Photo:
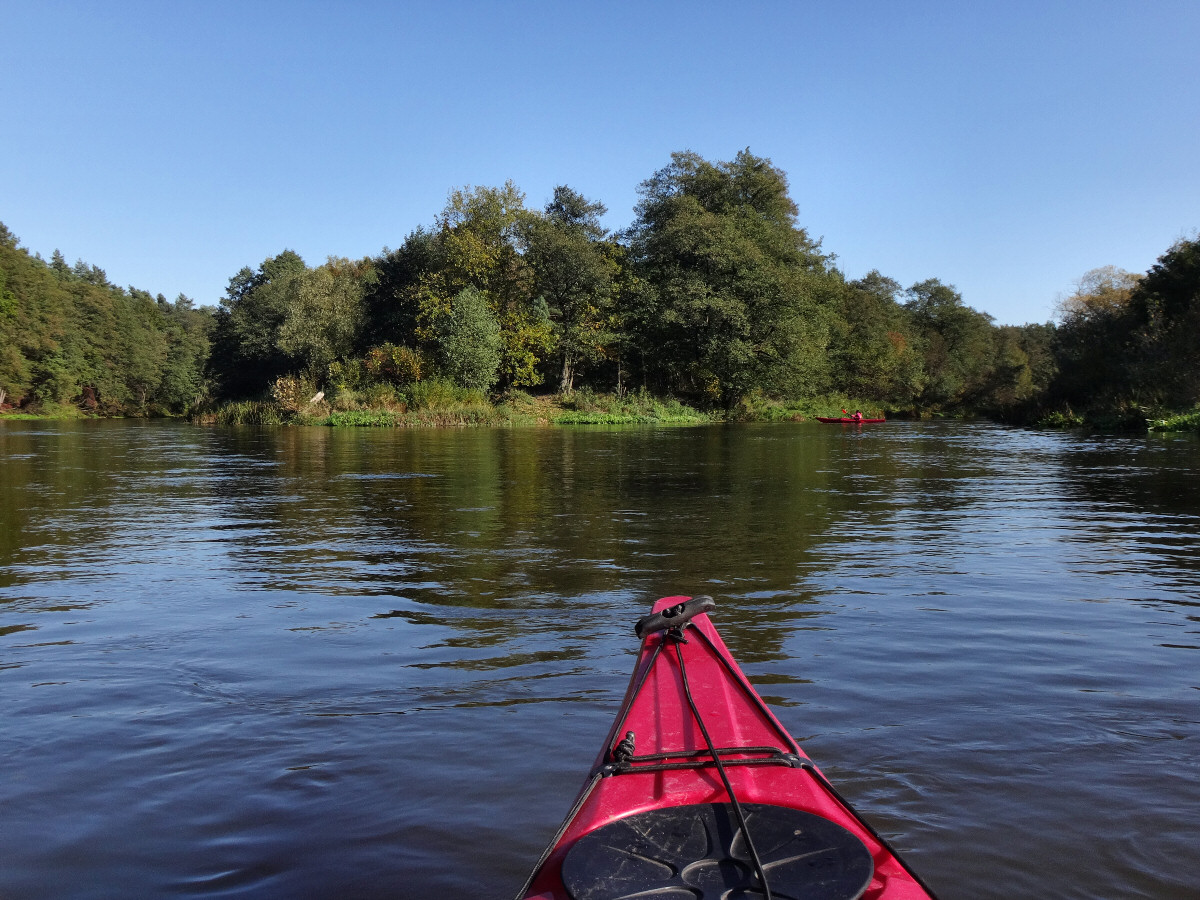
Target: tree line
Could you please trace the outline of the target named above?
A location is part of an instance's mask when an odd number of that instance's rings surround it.
[[[850,281],[800,223],[784,172],[747,149],[725,162],[682,151],[640,185],[633,223],[616,233],[603,228],[604,204],[561,185],[542,209],[529,208],[515,184],[454,190],[431,224],[413,230],[398,248],[358,260],[333,258],[311,267],[290,249],[235,274],[216,310],[114,287],[96,267],[28,256],[5,228],[0,255],[5,281],[0,282],[0,387],[11,399],[68,402],[91,396],[104,409],[180,411],[199,402],[317,392],[349,402],[428,381],[497,396],[508,391],[624,393],[642,391],[729,413],[757,398],[852,397],[911,414],[983,413],[1019,421],[1064,411],[1190,406],[1200,399],[1194,319],[1200,312],[1198,242],[1180,241],[1143,277],[1108,269],[1085,275],[1054,323],[1000,326],[936,277],[906,287],[876,271]]]
[[[205,397],[212,314],[181,294],[174,302],[135,288],[123,289],[110,283],[103,269],[78,260],[72,267],[57,250],[48,262],[18,246],[17,238],[0,222],[0,408],[77,406],[100,414],[145,415],[182,413]]]
[[[1104,410],[1136,418],[1145,411],[1187,411],[1200,405],[1200,239],[1181,239],[1169,248],[1143,276],[1109,266],[1090,271],[1079,282],[1074,293],[1063,302],[1056,332],[1059,372],[1045,401],[1055,407]]]

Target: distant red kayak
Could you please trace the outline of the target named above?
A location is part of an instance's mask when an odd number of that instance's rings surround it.
[[[578,799],[518,896],[519,900],[663,900],[670,898],[771,898],[775,900],[931,900],[933,895],[876,830],[857,814],[797,745],[745,677],[706,614],[716,606],[710,597],[667,597],[656,602],[653,613],[636,623],[642,648],[621,710]]]
[[[822,423],[833,424],[855,424],[882,423],[887,420],[883,418],[866,418],[856,419],[852,417],[819,417],[818,415],[817,420]]]

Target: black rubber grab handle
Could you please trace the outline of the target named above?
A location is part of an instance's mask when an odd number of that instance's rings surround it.
[[[698,596],[639,619],[635,626],[635,632],[640,640],[649,635],[662,630],[683,625],[697,615],[709,612],[717,605],[711,596]]]

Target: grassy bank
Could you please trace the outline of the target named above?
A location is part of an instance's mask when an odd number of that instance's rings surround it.
[[[1092,409],[1080,412],[1068,409],[1044,413],[1025,423],[1039,428],[1061,429],[1080,428],[1100,432],[1126,433],[1163,432],[1183,432],[1200,433],[1200,408],[1184,412],[1128,406]]]
[[[728,410],[702,410],[673,398],[655,396],[643,390],[620,395],[582,390],[567,394],[542,395],[515,390],[496,396],[433,379],[403,387],[377,384],[360,391],[332,389],[327,396],[298,379],[266,398],[212,403],[193,411],[189,418],[195,424],[279,426],[296,425],[339,427],[481,427],[600,425],[691,425],[721,422],[796,422],[843,415],[843,410],[862,410],[866,415],[893,418],[923,418],[940,414],[917,410],[895,410],[872,400],[835,394],[786,401],[754,394]],[[1200,407],[1182,412],[1126,407],[1080,411],[1065,409],[1031,415],[1013,424],[1052,429],[1080,428],[1100,432],[1200,433]],[[0,420],[79,420],[111,417],[69,403],[0,409]]]
[[[192,420],[203,424],[318,425],[337,427],[426,427],[558,425],[693,424],[714,421],[712,416],[675,401],[638,395],[623,397],[579,393],[566,396],[536,396],[513,391],[492,401],[474,392],[450,390],[431,397],[336,397],[331,401],[322,400],[291,408],[273,401],[234,401],[195,414]]]
[[[33,404],[24,409],[0,409],[0,420],[78,420],[94,418],[98,418],[97,414],[87,412],[72,404],[46,403],[48,404]]]
[[[294,397],[307,394],[303,390],[266,400],[229,402],[198,411],[192,418],[200,424],[317,425],[340,427],[560,426],[571,425],[691,425],[725,421],[804,421],[819,416],[838,416],[844,408],[880,412],[878,405],[838,395],[790,402],[759,397],[749,398],[729,411],[699,411],[673,398],[657,397],[643,391],[619,395],[579,391],[564,395],[534,395],[521,391],[510,391],[495,398],[445,383],[425,382],[402,389],[374,387],[370,392],[333,391],[331,397],[313,395],[311,400],[297,401]]]
[[[1200,408],[1189,412],[1167,416],[1151,420],[1149,424],[1149,430],[1157,432],[1183,432],[1200,433]]]

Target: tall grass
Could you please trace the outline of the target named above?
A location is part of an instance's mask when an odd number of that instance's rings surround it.
[[[727,419],[735,421],[766,421],[771,422],[812,420],[818,417],[841,417],[848,411],[860,410],[868,417],[886,418],[897,410],[881,407],[876,401],[839,394],[833,394],[794,399],[777,399],[758,394],[752,394],[744,399],[727,415]]]
[[[354,409],[332,412],[323,421],[319,421],[312,424],[324,424],[336,427],[394,427],[397,423],[397,418],[395,414],[387,410],[367,410]]]
[[[638,424],[696,424],[713,421],[713,417],[683,404],[674,398],[660,398],[641,391],[620,396],[613,394],[601,394],[586,390],[581,390],[557,399],[559,409],[550,413],[548,419],[551,423],[561,425],[584,424],[611,425]]]
[[[321,404],[306,403],[298,411],[268,400],[230,402],[194,418],[211,424],[248,424],[265,425],[300,424],[339,427],[421,427],[523,425],[691,425],[723,421],[803,421],[819,415],[840,415],[843,407],[873,413],[882,412],[869,403],[838,395],[795,401],[784,401],[758,396],[749,397],[733,410],[709,412],[696,409],[670,397],[657,397],[643,390],[620,395],[583,389],[566,395],[533,395],[514,389],[492,401],[483,391],[460,387],[446,380],[433,378],[401,386],[384,383],[364,384],[352,389],[346,385],[334,386]]]
[[[1200,432],[1200,409],[1189,412],[1149,421],[1149,430],[1159,432]]]
[[[486,393],[478,389],[462,387],[444,379],[429,379],[410,384],[405,388],[403,393],[410,407],[417,410],[437,410],[464,409],[474,407],[491,407]]]
[[[211,414],[212,424],[223,425],[278,425],[285,424],[284,412],[274,402],[258,401],[233,401],[216,408]]]
[[[32,404],[26,409],[20,411],[14,410],[0,412],[0,419],[11,420],[61,420],[94,418],[77,406],[68,403],[64,404],[50,402],[42,404]]]

